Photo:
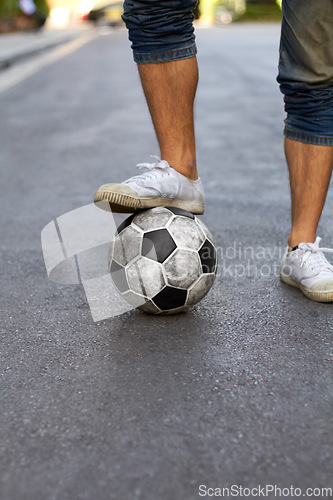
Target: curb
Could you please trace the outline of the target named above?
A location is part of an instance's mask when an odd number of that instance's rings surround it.
[[[54,48],[58,46],[69,42],[73,40],[82,36],[82,32],[77,34],[68,35],[61,39],[49,41],[49,42],[45,41],[45,44],[40,46],[25,50],[24,49],[16,53],[0,58],[0,70],[8,68],[18,62],[29,58],[39,54],[47,50]]]

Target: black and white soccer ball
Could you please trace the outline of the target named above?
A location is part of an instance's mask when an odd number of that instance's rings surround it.
[[[217,253],[212,236],[206,226],[194,215],[181,209],[165,207],[157,207],[134,214],[129,217],[118,227],[117,232],[110,246],[109,257],[109,269],[113,281],[120,294],[132,305],[147,313],[158,314],[174,314],[183,311],[197,303],[208,293],[214,282],[217,270]]]

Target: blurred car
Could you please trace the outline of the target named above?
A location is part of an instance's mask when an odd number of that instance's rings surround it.
[[[86,19],[95,23],[98,25],[113,26],[118,26],[123,24],[121,16],[123,12],[123,2],[117,1],[118,2],[113,2],[101,7],[97,9],[92,9],[88,14]]]

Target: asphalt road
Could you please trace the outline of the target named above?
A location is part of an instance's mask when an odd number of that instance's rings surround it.
[[[283,153],[283,103],[276,82],[279,30],[275,24],[198,29],[200,77],[196,106],[198,162],[207,195],[204,221],[214,235],[220,258],[219,275],[212,291],[192,312],[174,317],[151,317],[135,310],[94,323],[81,285],[59,285],[47,280],[39,236],[44,226],[60,215],[90,203],[95,189],[102,183],[121,180],[134,174],[135,164],[146,161],[158,151],[125,30],[101,36],[0,93],[1,225],[1,285],[0,500],[194,500],[210,488],[273,486],[286,488],[284,498],[293,498],[291,486],[303,489],[333,487],[333,437],[332,406],[333,394],[332,305],[310,302],[298,291],[280,283],[277,270],[289,229],[289,185]],[[319,230],[326,246],[332,245],[333,196],[330,192]],[[272,492],[266,498],[278,497]]]

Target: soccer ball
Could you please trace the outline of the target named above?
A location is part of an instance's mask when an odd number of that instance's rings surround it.
[[[156,314],[173,314],[181,312],[200,301],[209,291],[215,279],[217,268],[217,256],[212,236],[206,226],[194,215],[181,209],[168,207],[157,207],[134,214],[127,218],[118,228],[109,250],[109,269],[113,281],[120,294],[132,305],[147,313]]]

